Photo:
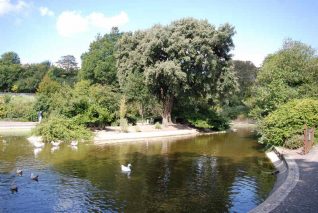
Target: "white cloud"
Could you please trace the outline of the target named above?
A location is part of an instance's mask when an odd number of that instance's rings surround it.
[[[40,7],[39,9],[41,16],[54,16],[54,12],[50,10],[46,7]]]
[[[0,16],[3,15],[14,12],[15,13],[21,12],[22,11],[28,8],[30,6],[27,3],[21,0],[20,0],[15,4],[10,2],[12,1],[8,0],[0,0]]]
[[[88,30],[88,22],[86,18],[81,16],[82,15],[78,12],[74,11],[63,11],[59,16],[57,20],[57,25],[56,23],[57,30],[60,35],[65,37],[69,37],[77,33],[84,32]]]
[[[104,32],[109,32],[113,26],[121,27],[129,21],[128,15],[124,12],[120,12],[118,15],[110,17],[105,16],[103,13],[93,12],[86,16],[82,16],[80,12],[74,11],[63,11],[58,17],[56,26],[58,33],[62,36],[66,37],[70,37],[78,33],[85,32],[94,29],[102,30]]]

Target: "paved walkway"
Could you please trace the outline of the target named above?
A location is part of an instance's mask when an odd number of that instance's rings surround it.
[[[2,129],[6,130],[4,129],[30,129],[36,126],[37,122],[20,122],[4,121],[0,121],[0,130]]]
[[[275,209],[271,212],[279,213],[284,212],[318,212],[318,144],[306,155],[301,155],[301,149],[297,150],[283,150],[281,154],[287,155],[291,158],[295,160],[299,168],[299,179],[295,187],[288,195],[284,201]]]

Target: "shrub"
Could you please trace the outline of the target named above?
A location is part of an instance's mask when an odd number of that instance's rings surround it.
[[[296,135],[292,136],[293,137],[287,139],[285,142],[285,147],[291,149],[297,149],[303,146],[303,135]]]
[[[197,128],[204,129],[223,130],[227,129],[229,127],[228,120],[224,117],[218,114],[212,110],[210,109],[209,109],[204,112],[200,111],[189,114],[185,117],[188,122],[192,125]]]
[[[9,120],[28,121],[36,121],[37,119],[37,113],[35,109],[34,108],[34,100],[33,98],[18,96],[10,97],[12,96],[4,96],[0,102],[0,118],[9,119]]]
[[[176,107],[174,108],[173,115],[176,121],[184,124],[188,124],[194,127],[201,129],[224,130],[229,128],[228,118],[222,114],[216,112],[216,110],[211,107],[207,100],[203,99],[197,99],[189,98],[187,99],[180,100],[176,103]]]
[[[71,119],[56,115],[51,115],[48,119],[43,121],[37,126],[33,132],[34,134],[42,136],[43,140],[47,142],[49,142],[53,140],[61,140],[67,142],[68,142],[74,139],[81,140],[89,140],[92,136],[92,132],[87,129],[81,125],[79,125]]]
[[[5,104],[7,104],[11,101],[12,97],[13,96],[7,94],[3,96],[3,100]]]
[[[158,122],[156,122],[155,125],[155,129],[161,129],[162,128],[160,123]]]
[[[303,134],[304,123],[305,124],[310,127],[314,127],[318,122],[318,99],[308,99],[299,99],[293,100],[281,106],[276,110],[271,113],[261,121],[260,125],[259,130],[261,134],[260,142],[263,143],[280,146],[283,146],[287,140],[297,135]]]

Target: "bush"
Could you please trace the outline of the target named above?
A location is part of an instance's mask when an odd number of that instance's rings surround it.
[[[37,119],[37,113],[35,109],[34,108],[34,99],[29,97],[15,96],[14,97],[8,96],[4,96],[0,101],[0,118],[11,120],[24,121],[36,121]]]
[[[218,131],[220,130],[224,130],[229,128],[229,123],[228,118],[217,112],[212,108],[210,103],[205,99],[198,99],[188,98],[186,99],[182,99],[177,101],[172,114],[176,121],[184,124],[188,124],[196,128],[203,129],[210,129]]]
[[[48,119],[43,121],[37,126],[33,132],[34,134],[42,136],[43,140],[47,142],[49,142],[53,140],[61,140],[67,142],[68,142],[75,139],[80,140],[87,140],[91,139],[92,135],[91,131],[90,131],[81,125],[79,125],[71,119],[55,115],[51,115]]]
[[[303,135],[296,135],[292,136],[293,137],[287,139],[285,142],[285,147],[291,149],[297,149],[303,146]]]
[[[290,139],[296,135],[300,135],[303,134],[303,130],[305,123],[309,127],[314,127],[318,122],[318,99],[311,99],[299,99],[293,100],[281,106],[276,110],[271,113],[261,121],[260,125],[259,130],[261,134],[260,142],[277,146],[283,146],[288,139]]]
[[[204,129],[223,130],[229,128],[228,120],[224,117],[218,114],[211,109],[208,109],[204,112],[200,111],[189,114],[185,117],[188,122],[195,127],[200,129]]]
[[[100,85],[90,85],[90,82],[86,81],[81,81],[77,83],[72,87],[67,85],[62,85],[52,80],[47,75],[41,83],[38,91],[36,104],[35,108],[39,111],[39,110],[43,111],[47,114],[56,113],[54,114],[59,114],[67,118],[71,118],[79,124],[85,125],[87,127],[96,127],[101,128],[114,122],[117,108],[118,106],[116,95],[109,87]],[[46,87],[46,84],[52,85],[57,90],[50,90],[50,88]]]
[[[158,122],[156,122],[155,125],[155,129],[161,129],[162,128],[160,123]]]

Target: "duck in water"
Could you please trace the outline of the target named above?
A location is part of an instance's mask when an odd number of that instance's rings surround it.
[[[23,170],[19,169],[18,170],[17,168],[16,173],[18,176],[22,176],[23,174]]]
[[[32,180],[37,181],[38,181],[38,179],[39,175],[35,175],[32,173],[31,172],[31,176],[30,176]]]
[[[18,188],[15,182],[13,182],[10,187],[10,189],[12,193],[17,192],[18,192]]]

